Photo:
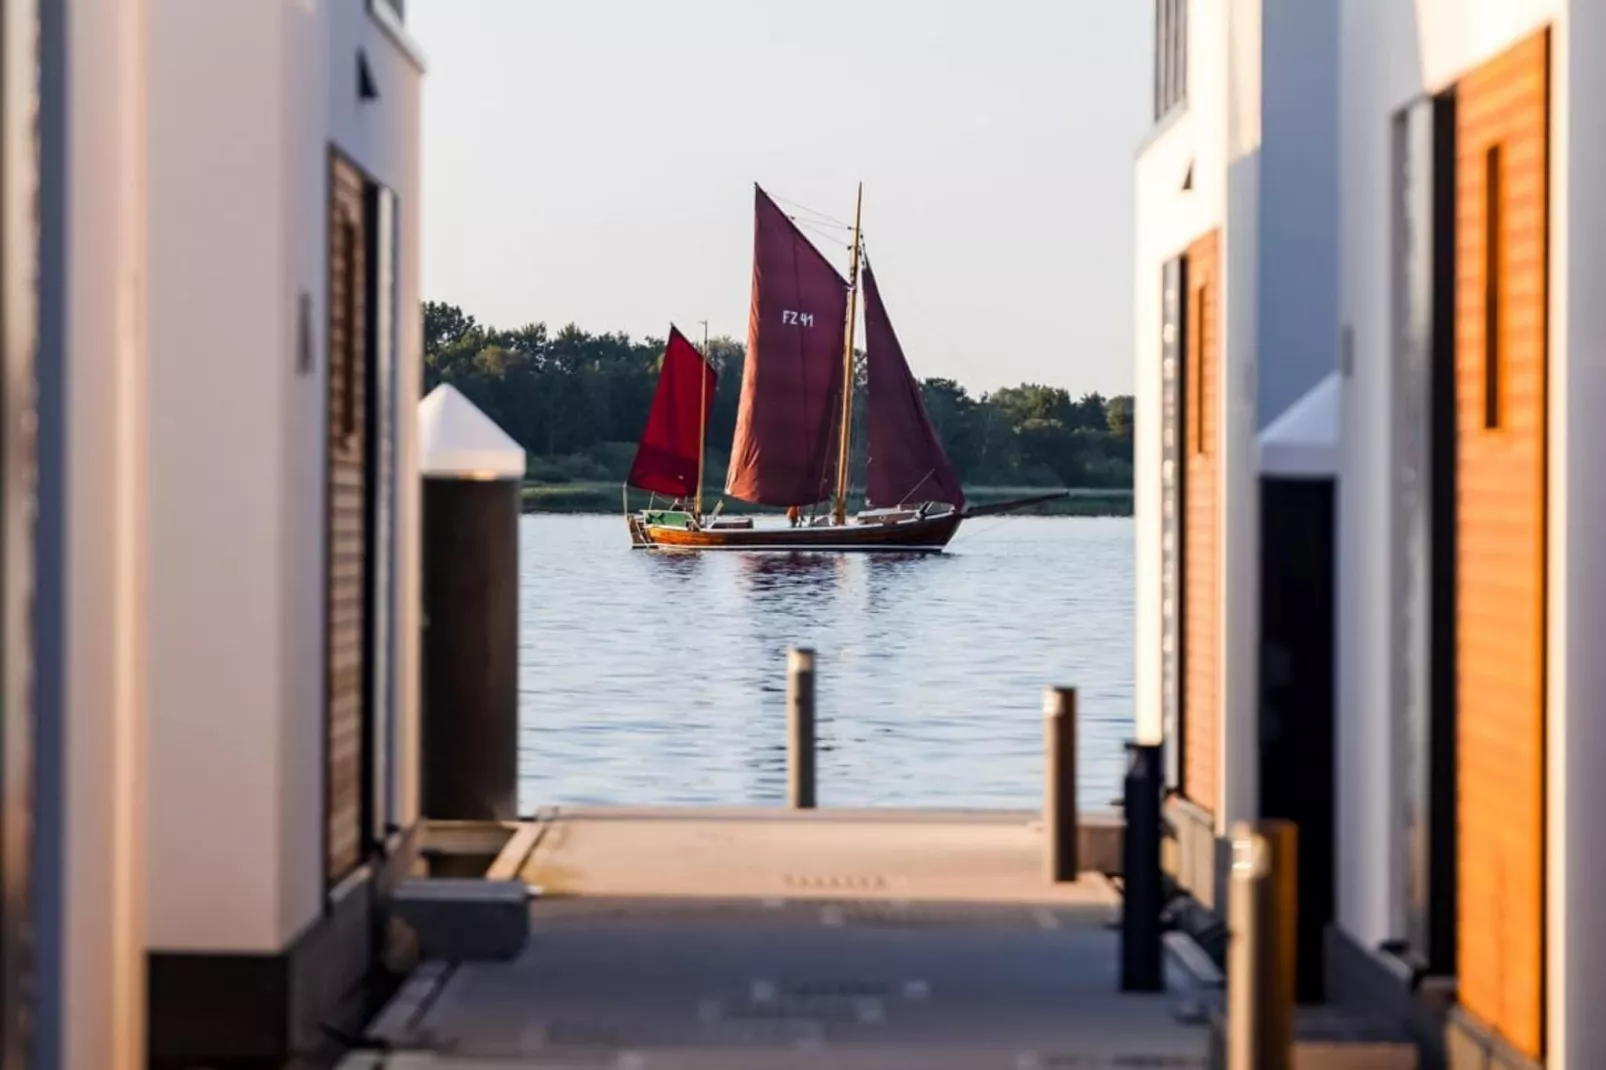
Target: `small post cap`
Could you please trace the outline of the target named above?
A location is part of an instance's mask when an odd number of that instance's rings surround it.
[[[1268,872],[1269,864],[1267,843],[1248,822],[1236,822],[1233,827],[1231,842],[1231,871],[1234,876],[1256,878],[1263,876]]]
[[[1072,687],[1049,687],[1045,689],[1043,710],[1045,717],[1076,716],[1076,689]]]

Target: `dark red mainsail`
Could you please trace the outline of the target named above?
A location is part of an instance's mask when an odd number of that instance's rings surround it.
[[[919,385],[910,370],[883,303],[868,262],[863,271],[866,334],[868,463],[867,468],[867,500],[872,507],[889,507],[904,503],[946,502],[963,509],[965,501],[960,478],[947,455],[925,409]]]
[[[649,416],[627,479],[631,486],[674,497],[690,497],[696,490],[706,413],[712,410],[717,375],[696,349],[677,329],[671,327]]]
[[[848,288],[845,280],[762,190],[756,187],[755,243],[749,330],[738,416],[726,486],[726,494],[745,501],[776,506],[812,504],[832,495],[835,475],[835,432],[843,378],[843,350]]]

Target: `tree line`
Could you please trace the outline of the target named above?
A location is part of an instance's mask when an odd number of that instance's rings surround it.
[[[614,333],[593,334],[571,324],[553,333],[541,322],[508,331],[484,325],[451,304],[424,303],[424,390],[448,381],[485,411],[531,453],[530,478],[548,481],[623,480],[650,407],[665,340]],[[1036,384],[1008,387],[974,396],[953,380],[933,378],[921,382],[925,403],[946,450],[967,483],[972,485],[1131,488],[1134,399],[1087,392],[1077,399],[1064,389]],[[728,445],[735,431],[744,344],[723,336],[709,341],[709,360],[720,374],[708,419],[709,471],[723,473]],[[855,433],[855,471],[862,471],[864,434]],[[864,389],[862,362],[855,377],[855,390]],[[866,408],[856,403],[856,421]]]

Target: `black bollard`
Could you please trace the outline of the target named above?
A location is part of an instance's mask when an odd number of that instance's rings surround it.
[[[1128,742],[1124,798],[1123,873],[1121,985],[1122,991],[1156,992],[1164,989],[1161,932],[1162,894],[1160,860],[1161,834],[1161,747]]]
[[[423,606],[427,623],[423,641],[422,807],[426,817],[445,820],[511,820],[517,816],[518,695],[517,690],[518,613],[517,542],[519,482],[425,478],[424,483]]]
[[[518,533],[524,457],[522,449],[455,389],[443,384],[419,405],[423,491],[422,602],[421,805],[426,819],[505,821],[517,817],[518,735]]]

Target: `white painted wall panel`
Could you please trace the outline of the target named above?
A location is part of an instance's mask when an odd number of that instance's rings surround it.
[[[144,1065],[146,888],[145,813],[147,718],[146,520],[147,510],[145,115],[145,5],[137,0],[73,0],[55,15],[65,24],[64,250],[64,280],[46,280],[45,302],[62,301],[61,424],[52,432],[63,435],[59,484],[40,488],[58,501],[64,519],[62,545],[45,548],[44,556],[60,555],[64,605],[50,615],[60,622],[61,708],[38,711],[56,722],[60,764],[39,773],[60,788],[59,813],[44,815],[40,833],[60,835],[60,844],[40,844],[40,858],[59,857],[61,872],[36,874],[61,927],[40,950],[60,960],[41,964],[40,977],[61,987],[41,994],[39,1056],[64,1070],[133,1070]]]
[[[286,437],[283,458],[289,488],[279,522],[285,603],[283,672],[287,687],[282,736],[283,820],[279,839],[282,914],[278,922],[279,940],[288,941],[318,917],[324,902],[325,726],[325,505],[324,498],[328,351],[328,243],[327,239],[330,157],[327,114],[333,58],[329,3],[285,5],[282,49],[277,57],[287,93],[279,174],[287,240],[281,274],[271,294],[264,294],[283,323],[297,326],[302,296],[307,298],[312,360],[306,374],[291,373],[292,351],[283,354]],[[344,84],[355,93],[355,75]]]
[[[287,502],[285,384],[292,371],[291,331],[277,301],[286,254],[280,162],[286,105],[280,47],[283,4],[221,5],[211,0],[151,0],[150,48],[151,406],[151,649],[150,935],[153,948],[165,950],[277,950],[281,936],[278,843],[283,805],[281,717],[286,706],[283,643],[286,602],[280,541]]]
[[[1260,221],[1260,172],[1262,161],[1261,70],[1262,8],[1260,0],[1232,0],[1220,31],[1226,35],[1227,68],[1223,84],[1226,95],[1225,223],[1222,242],[1223,337],[1219,426],[1223,428],[1220,501],[1221,591],[1220,762],[1221,806],[1216,816],[1218,834],[1227,832],[1232,822],[1258,816],[1258,688],[1256,678],[1258,635],[1258,362]]]
[[[1552,223],[1552,343],[1550,487],[1550,629],[1548,752],[1550,851],[1548,858],[1548,938],[1549,1030],[1553,1065],[1570,1070],[1606,1065],[1606,1019],[1597,1006],[1606,981],[1606,843],[1598,823],[1606,807],[1606,778],[1601,777],[1600,758],[1606,754],[1606,717],[1601,717],[1600,696],[1606,693],[1606,659],[1600,655],[1606,631],[1606,564],[1601,534],[1606,528],[1606,482],[1601,479],[1598,459],[1606,455],[1606,359],[1606,300],[1601,300],[1606,272],[1606,203],[1598,194],[1606,167],[1606,122],[1598,103],[1606,99],[1606,5],[1596,0],[1572,0],[1565,30],[1553,39],[1553,95],[1552,192],[1557,214]]]

